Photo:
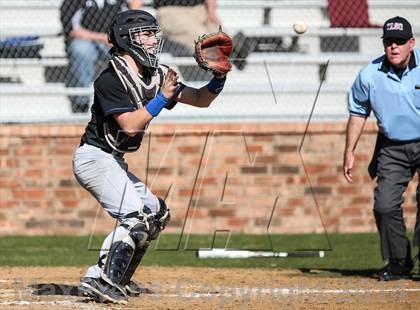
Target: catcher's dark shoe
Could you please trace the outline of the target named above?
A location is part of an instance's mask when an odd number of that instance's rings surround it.
[[[378,276],[379,281],[387,281],[396,280],[411,279],[411,275],[410,271],[412,270],[413,266],[413,262],[410,257],[409,259],[392,260],[386,265],[384,269],[380,271]]]
[[[79,288],[81,292],[82,292],[84,296],[92,298],[97,301],[103,303],[108,302],[118,304],[127,304],[128,299],[126,295],[118,289],[110,285],[101,279],[96,278],[85,277],[81,279]]]
[[[129,296],[138,296],[142,294],[151,294],[152,292],[152,291],[146,288],[141,287],[139,283],[137,283],[134,281],[130,281],[125,287],[126,290]]]

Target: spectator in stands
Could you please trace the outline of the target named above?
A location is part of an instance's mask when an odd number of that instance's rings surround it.
[[[153,5],[156,10],[156,15],[165,37],[165,43],[163,46],[163,52],[172,54],[177,57],[187,57],[194,55],[194,41],[201,35],[217,31],[219,26],[222,26],[222,22],[216,12],[216,8],[217,4],[216,0],[153,0]],[[241,30],[233,36],[234,48],[231,56],[232,62],[240,71],[246,67],[246,59],[251,52],[299,52],[298,36],[292,37],[290,45],[285,45],[283,38],[276,36],[265,37],[255,36],[247,36]],[[189,80],[205,80],[209,77],[202,76],[200,69],[195,66],[190,66],[185,69],[180,65],[180,71],[183,78]]]
[[[415,173],[420,174],[420,49],[414,47],[415,43],[410,23],[406,19],[397,16],[386,21],[383,27],[383,34],[382,38],[385,54],[364,67],[358,75],[351,89],[349,96],[349,110],[350,114],[347,129],[343,168],[344,177],[352,183],[352,171],[354,164],[354,151],[367,118],[372,110],[376,118],[379,131],[372,162],[369,166],[369,172],[372,178],[377,177],[377,185],[374,191],[374,213],[380,237],[382,257],[389,263],[379,274],[379,280],[384,281],[410,278],[413,265],[410,242],[407,237],[402,207],[404,192]],[[420,246],[420,182],[417,186],[417,221],[414,234],[413,245]]]
[[[156,16],[166,38],[165,46],[163,46],[164,50],[170,52],[176,56],[189,56],[193,54],[194,48],[194,41],[201,35],[214,32],[218,30],[218,26],[222,24],[216,13],[216,0],[154,0],[153,5],[156,9]]]
[[[142,5],[142,0],[63,0],[60,11],[62,25],[65,36],[66,53],[69,59],[71,75],[66,77],[66,85],[72,87],[89,87],[95,78],[97,60],[101,59],[108,60],[108,51],[111,47],[108,42],[107,31],[111,23],[118,12],[131,8],[140,8]],[[89,96],[70,96],[71,106],[73,112],[87,112],[90,100]]]
[[[216,9],[217,4],[216,0],[153,0],[153,5],[156,9],[156,15],[165,37],[165,43],[163,46],[163,52],[169,53],[177,57],[188,57],[194,55],[194,41],[201,35],[218,31],[218,27],[223,25],[217,14]],[[245,66],[245,61],[237,61],[235,58],[245,59],[254,47],[254,40],[250,40],[240,32],[233,38],[234,44],[234,49],[232,55],[232,63],[237,67],[241,69]],[[185,68],[181,65],[180,70],[183,78],[189,80],[199,80],[208,78],[195,66],[189,66]],[[178,18],[182,15],[182,19]]]

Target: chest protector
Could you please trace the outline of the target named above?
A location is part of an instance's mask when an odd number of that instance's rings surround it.
[[[152,76],[149,85],[132,70],[123,58],[119,56],[115,56],[110,62],[122,83],[128,94],[135,110],[139,109],[145,106],[149,101],[155,97],[163,82],[164,78],[164,74],[162,68],[160,67],[156,70],[154,75]],[[128,136],[120,127],[116,121],[111,117],[104,121],[104,136],[107,143],[113,150],[121,153],[134,152],[138,150],[141,144],[145,132],[148,126],[148,124],[133,137]]]

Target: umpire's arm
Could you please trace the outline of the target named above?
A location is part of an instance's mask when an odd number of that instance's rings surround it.
[[[352,182],[352,170],[354,163],[354,151],[357,145],[357,143],[362,133],[364,126],[366,122],[366,117],[357,115],[350,115],[348,121],[346,135],[346,143],[344,152],[343,165],[343,173],[345,178],[348,182]]]

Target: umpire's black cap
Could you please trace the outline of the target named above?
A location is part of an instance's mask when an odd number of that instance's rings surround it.
[[[384,39],[389,38],[396,38],[407,39],[407,40],[413,37],[412,29],[411,25],[405,18],[398,16],[396,16],[386,21],[383,26],[383,34],[382,38]]]

